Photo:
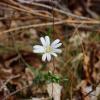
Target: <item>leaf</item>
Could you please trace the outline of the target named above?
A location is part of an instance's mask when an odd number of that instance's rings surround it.
[[[61,99],[61,94],[62,86],[58,85],[60,84],[55,83],[51,83],[47,85],[47,89],[49,96],[53,98],[55,100],[61,100],[60,97]]]

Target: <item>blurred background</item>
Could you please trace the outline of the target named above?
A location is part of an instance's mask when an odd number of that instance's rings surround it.
[[[53,96],[53,100],[100,100],[100,0],[0,0],[0,100],[52,100],[50,95],[52,86],[54,85],[54,89],[55,93]],[[52,41],[56,39],[60,39],[63,44],[61,48],[63,52],[55,59],[50,62],[42,62],[40,55],[33,53],[33,46],[40,43],[40,37],[43,37],[47,35],[50,37]],[[55,70],[53,69],[55,64]],[[56,97],[60,97],[56,99]]]

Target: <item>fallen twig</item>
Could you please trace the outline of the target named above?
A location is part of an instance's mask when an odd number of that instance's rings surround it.
[[[43,17],[52,19],[54,17],[46,15],[39,13],[28,7],[16,2],[12,0],[9,0],[11,3],[19,7],[25,11],[32,14]]]
[[[15,76],[11,76],[0,88],[0,91],[2,91],[2,90],[7,84],[9,82],[13,79],[18,78],[20,75],[19,74]]]
[[[42,14],[39,12],[29,8],[27,8],[23,6],[17,7],[18,5],[17,3],[17,6],[15,6],[13,5],[0,2],[0,6],[1,5],[12,8],[13,9],[20,11],[25,12],[38,16],[46,18],[49,18],[49,20],[53,18],[53,17],[48,15]],[[61,20],[59,18],[55,18],[55,20]]]
[[[53,25],[53,22],[49,22],[47,23],[43,23],[31,25],[29,25],[18,27],[9,29],[2,32],[0,33],[8,33],[14,31],[16,31],[24,29],[28,29],[33,27],[34,28],[46,26],[50,26]],[[79,23],[87,24],[96,25],[94,24],[99,25],[100,23],[99,21],[94,21],[96,20],[92,21],[81,21],[81,22],[77,20],[61,20],[63,21],[58,21],[54,22],[54,25],[65,24],[63,23],[72,24],[70,23],[75,24],[81,24]],[[74,26],[73,24],[72,26]]]
[[[27,86],[23,87],[22,88],[15,91],[11,93],[5,97],[4,98],[3,100],[7,100],[7,97],[8,99],[11,95],[12,96],[17,93],[26,88],[30,87],[32,85],[25,85]]]

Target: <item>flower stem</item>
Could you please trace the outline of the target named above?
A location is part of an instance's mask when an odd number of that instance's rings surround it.
[[[52,74],[56,73],[55,72],[56,67],[55,66],[55,61],[53,56],[53,63],[52,61],[53,65],[53,69]],[[52,83],[52,100],[53,98],[53,81]]]

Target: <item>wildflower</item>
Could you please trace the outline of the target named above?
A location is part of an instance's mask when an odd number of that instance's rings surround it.
[[[57,47],[59,47],[63,44],[59,42],[61,41],[58,39],[57,39],[51,43],[50,42],[50,38],[47,36],[44,37],[41,37],[40,40],[42,44],[43,45],[37,45],[33,46],[33,52],[35,53],[39,53],[43,54],[42,57],[42,61],[47,61],[45,60],[50,61],[51,59],[52,54],[54,57],[57,57],[57,53],[61,53],[63,51]]]

